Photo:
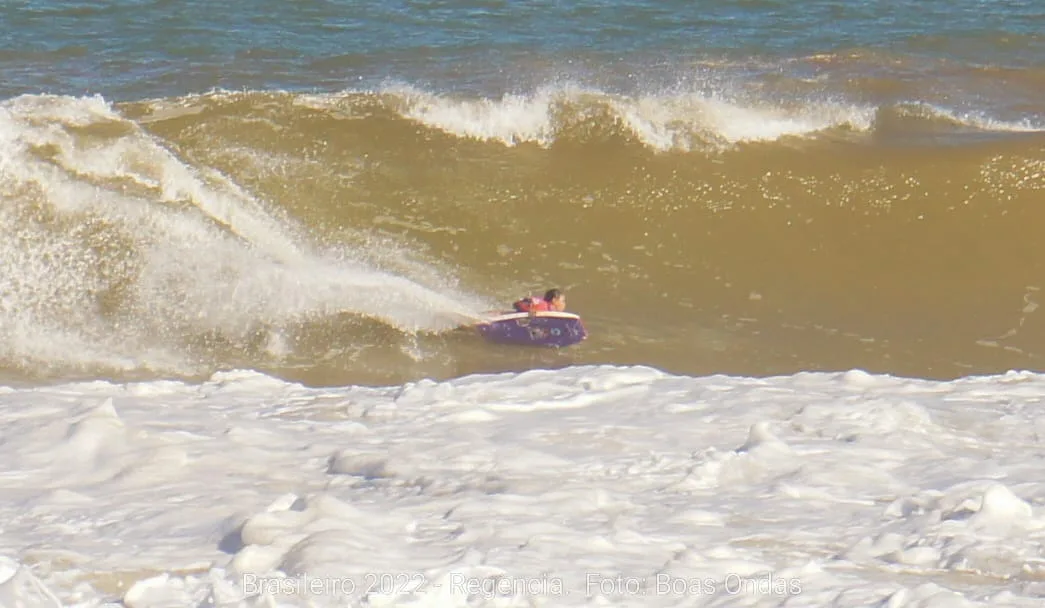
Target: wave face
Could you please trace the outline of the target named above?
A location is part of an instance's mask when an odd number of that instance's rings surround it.
[[[949,376],[1037,365],[1045,329],[1036,313],[1044,269],[1039,244],[1045,170],[1044,137],[1032,118],[1007,119],[925,101],[877,105],[832,97],[763,98],[678,90],[630,96],[562,83],[503,97],[440,94],[405,85],[343,93],[221,92],[121,103],[94,97],[25,95],[0,104],[1,189],[0,259],[9,270],[0,301],[0,360],[7,376],[198,376],[231,367],[250,367],[314,383],[391,382],[419,377],[582,363],[647,363],[677,372],[764,374],[853,367],[924,376]],[[592,335],[588,342],[560,353],[491,347],[453,328],[517,297],[553,286],[567,289],[571,309],[583,315]]]

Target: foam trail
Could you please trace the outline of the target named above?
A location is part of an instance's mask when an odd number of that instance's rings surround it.
[[[292,223],[271,214],[263,205],[216,172],[187,165],[134,123],[125,120],[100,98],[38,97],[17,98],[0,106],[0,189],[10,202],[0,213],[0,261],[11,271],[0,291],[2,358],[24,366],[36,361],[82,366],[95,364],[122,369],[139,367],[187,372],[195,367],[183,354],[183,344],[204,332],[216,332],[233,340],[246,339],[260,327],[306,322],[332,314],[347,313],[370,317],[407,331],[449,328],[484,306],[444,285],[431,285],[369,266],[351,251],[327,252],[315,249]]]

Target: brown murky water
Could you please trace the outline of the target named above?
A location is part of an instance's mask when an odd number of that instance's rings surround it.
[[[1045,222],[1045,136],[1029,130],[977,124],[920,108],[879,108],[869,117],[852,108],[794,109],[790,121],[815,125],[748,139],[735,134],[743,119],[763,128],[773,115],[717,120],[713,106],[670,99],[636,100],[566,92],[554,100],[532,100],[509,128],[499,128],[474,101],[419,99],[392,92],[378,95],[218,94],[115,106],[75,98],[30,98],[6,104],[16,143],[4,167],[0,257],[6,266],[4,374],[11,378],[95,375],[118,377],[199,376],[219,368],[250,367],[315,384],[396,383],[412,379],[585,363],[647,364],[680,373],[761,375],[852,368],[938,378],[1043,366],[1045,324],[1037,307],[1045,281],[1041,229]],[[563,288],[592,333],[588,341],[562,352],[498,347],[451,328],[489,308],[553,286]]]

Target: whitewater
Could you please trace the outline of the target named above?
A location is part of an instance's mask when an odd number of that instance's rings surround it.
[[[2,390],[0,541],[0,602],[5,606],[147,607],[374,606],[1033,606],[1045,591],[1045,565],[1040,403],[1045,395],[1045,376],[1023,372],[939,382],[847,371],[761,378],[676,376],[646,366],[578,366],[566,369],[468,376],[441,382],[423,380],[398,386],[312,388],[248,371],[220,372],[203,383],[94,381]]]

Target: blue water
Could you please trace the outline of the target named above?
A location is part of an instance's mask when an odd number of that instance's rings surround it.
[[[873,55],[875,67],[939,64],[1035,67],[1045,63],[1045,5],[1038,2],[954,0],[854,1],[691,0],[591,2],[465,0],[360,2],[351,0],[260,0],[221,2],[190,0],[124,0],[109,2],[44,0],[2,3],[0,12],[0,97],[26,93],[99,94],[114,100],[178,95],[215,89],[269,89],[333,91],[366,87],[389,81],[404,81],[437,89],[512,90],[559,78],[622,83],[650,78],[668,82],[692,75],[691,64],[719,61],[783,68],[788,60],[826,53]]]

